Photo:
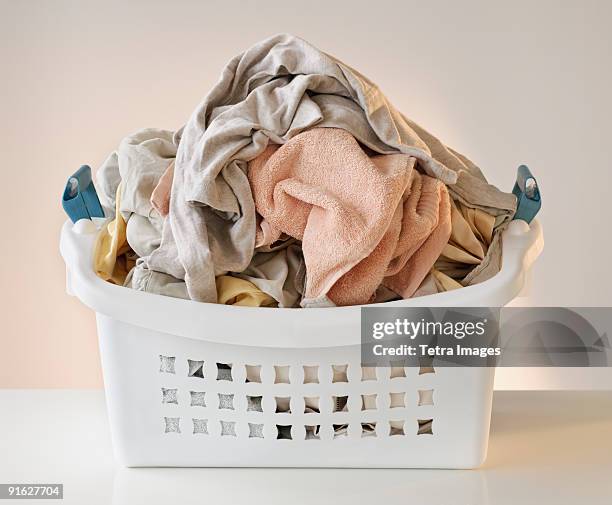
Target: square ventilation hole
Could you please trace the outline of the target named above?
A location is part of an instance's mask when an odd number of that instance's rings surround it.
[[[206,419],[202,419],[192,418],[193,426],[193,434],[203,434],[208,435],[208,420]]]
[[[395,362],[391,362],[390,365],[390,377],[391,379],[395,378],[406,377],[405,369],[402,361],[397,361]]]
[[[290,384],[289,375],[289,365],[283,365],[279,366],[275,365],[274,367],[275,371],[275,378],[274,383],[277,384],[283,383]]]
[[[165,388],[161,387],[162,397],[162,403],[178,404],[178,399],[177,394],[178,390],[174,388],[173,389]]]
[[[204,378],[203,368],[204,366],[204,361],[194,360],[188,359],[188,376],[191,377]]]
[[[347,412],[348,410],[348,396],[332,396],[333,410],[333,412]]]
[[[309,366],[303,366],[304,375],[304,379],[303,384],[315,383],[319,383],[318,372],[319,368],[317,365]]]
[[[347,372],[348,368],[347,364],[342,365],[332,365],[332,383],[348,382]]]
[[[376,380],[377,378],[376,371],[376,367],[370,366],[362,366],[361,371],[362,369],[362,376],[361,380],[364,381],[369,381]]]
[[[427,390],[418,390],[418,406],[433,405],[434,405],[433,396],[434,389],[429,389]]]
[[[291,413],[290,406],[290,397],[275,397],[276,407],[275,413]]]
[[[418,426],[417,435],[428,434],[433,435],[432,424],[433,426],[433,419],[420,419],[416,422],[418,422]]]
[[[235,429],[236,422],[232,421],[225,421],[221,420],[220,422],[221,428],[221,436],[232,436],[237,437]]]
[[[234,410],[233,399],[234,401],[234,394],[228,394],[218,393],[219,403],[218,409],[222,410],[220,409]]]
[[[388,422],[390,427],[389,435],[392,436],[401,436],[405,435],[404,426],[405,421],[403,420],[392,420]]]
[[[176,357],[167,356],[159,355],[160,361],[160,366],[159,373],[168,373],[175,374],[175,363]]]
[[[405,397],[406,393],[404,392],[397,392],[393,393],[394,392],[390,393],[390,408],[403,408],[406,406],[405,401]]]
[[[165,425],[165,433],[181,433],[180,426],[180,417],[164,417]]]
[[[277,439],[282,439],[291,440],[292,438],[291,431],[292,425],[276,425],[277,431]]]
[[[191,401],[190,406],[197,406],[206,407],[205,396],[205,392],[199,391],[190,391],[190,397]]]
[[[318,396],[316,397],[304,397],[304,401],[305,405],[304,412],[305,414],[310,413],[318,413],[320,412],[319,403],[319,398]]]
[[[245,383],[261,383],[261,365],[245,365],[246,371],[246,376]]]
[[[320,425],[305,425],[305,439],[308,440],[320,440]]]
[[[362,438],[369,437],[376,437],[376,422],[372,422],[368,423],[367,422],[363,422],[362,424],[361,422],[361,436]]]
[[[368,410],[376,410],[376,402],[377,394],[363,394],[362,396],[361,394],[362,402],[362,406],[361,411]]]
[[[249,438],[264,438],[264,425],[260,424],[248,423],[249,429]]]
[[[433,366],[433,357],[424,357],[419,360],[419,375],[427,374],[431,373],[435,373],[435,370]]]
[[[227,381],[233,381],[232,374],[231,369],[232,371],[232,364],[220,363],[216,363],[217,369],[217,380],[220,381],[222,380]]]
[[[248,396],[247,394],[247,411],[258,412],[263,412],[262,405],[262,396]]]
[[[348,436],[348,424],[333,424],[334,438],[333,436],[334,440],[336,438]]]

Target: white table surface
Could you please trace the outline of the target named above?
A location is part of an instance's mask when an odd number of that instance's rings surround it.
[[[495,393],[489,455],[482,469],[469,471],[435,470],[203,469],[125,469],[114,465],[102,391],[44,390],[0,390],[0,482],[64,483],[64,500],[34,503],[183,505],[208,503],[216,505],[253,504],[370,504],[401,503],[470,505],[487,504],[612,504],[612,392],[499,392]],[[26,500],[4,501],[0,503],[32,503]]]

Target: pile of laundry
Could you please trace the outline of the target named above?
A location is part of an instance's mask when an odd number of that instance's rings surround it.
[[[138,290],[204,302],[265,307],[322,307],[375,303],[452,290],[487,280],[499,271],[501,259],[500,233],[516,212],[517,198],[489,184],[478,167],[398,112],[372,82],[353,69],[302,40],[289,35],[278,35],[263,41],[228,62],[221,79],[178,132],[145,128],[124,139],[98,170],[95,185],[108,222],[99,230],[94,253],[95,272],[103,279]]]

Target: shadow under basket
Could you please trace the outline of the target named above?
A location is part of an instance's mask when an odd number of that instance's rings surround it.
[[[132,290],[101,281],[91,269],[95,232],[78,233],[79,228],[67,222],[62,229],[60,248],[67,267],[67,290],[96,312],[102,366],[114,451],[119,463],[130,466],[300,467],[474,468],[485,460],[488,440],[494,373],[494,368],[420,367],[362,367],[360,357],[360,307],[305,309],[261,309],[192,302]],[[539,222],[512,221],[502,237],[503,263],[500,272],[488,281],[456,291],[384,304],[393,307],[449,307],[504,306],[521,293],[531,266],[544,246]]]

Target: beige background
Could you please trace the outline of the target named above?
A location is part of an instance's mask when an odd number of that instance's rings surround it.
[[[226,61],[261,38],[284,30],[302,36],[373,78],[402,111],[477,162],[496,185],[510,190],[518,163],[526,162],[533,168],[543,189],[546,250],[535,271],[531,303],[545,305],[611,305],[610,228],[612,79],[610,62],[612,2],[494,2],[350,1],[167,2],[0,1],[0,51],[2,66],[0,82],[0,153],[3,159],[0,210],[2,221],[0,387],[98,388],[101,382],[93,313],[64,293],[64,267],[58,252],[58,233],[64,218],[59,199],[66,177],[83,162],[97,167],[123,136],[141,127],[178,128],[215,82]],[[498,386],[521,383],[525,387],[589,387],[612,381],[609,373],[549,371],[504,372]]]

